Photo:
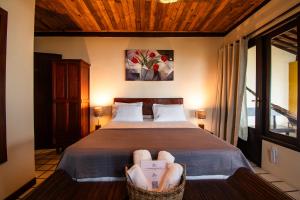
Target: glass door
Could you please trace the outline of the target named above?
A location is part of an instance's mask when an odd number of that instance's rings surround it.
[[[244,144],[243,151],[247,158],[256,164],[260,166],[261,162],[261,132],[262,128],[261,117],[261,93],[262,95],[261,80],[262,67],[258,58],[260,57],[260,52],[258,47],[262,46],[260,40],[250,40],[248,47],[247,63],[246,80],[246,88],[244,96],[242,112],[246,112],[246,120],[241,117],[241,124],[246,124],[242,120],[245,120],[247,125],[247,138],[244,138]],[[240,132],[240,137],[243,141],[243,132]],[[245,114],[242,113],[242,116],[245,116]]]
[[[260,106],[256,104],[257,97],[256,90],[256,45],[255,45],[248,48],[247,68],[246,75],[246,92],[245,96],[247,111],[247,119],[248,127],[253,128],[255,128],[256,122],[256,106]]]

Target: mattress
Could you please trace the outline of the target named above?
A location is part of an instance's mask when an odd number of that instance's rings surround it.
[[[109,126],[95,132],[77,142],[66,149],[58,166],[58,169],[63,169],[74,179],[79,181],[108,180],[120,177],[124,177],[124,169],[126,165],[130,165],[133,161],[132,154],[134,150],[141,149],[148,149],[151,153],[154,160],[160,150],[165,150],[173,154],[177,163],[185,164],[187,169],[187,176],[191,177],[224,176],[226,177],[232,175],[238,168],[242,167],[251,168],[247,160],[239,149],[225,142],[206,131],[195,127],[170,128],[167,126],[158,125],[162,128],[146,128],[146,126],[138,128],[130,128],[115,124]]]

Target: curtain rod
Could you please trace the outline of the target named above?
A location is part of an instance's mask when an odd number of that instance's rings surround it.
[[[296,5],[290,8],[284,12],[279,15],[268,22],[262,25],[262,26],[255,30],[251,32],[244,37],[248,37],[247,38],[251,37],[251,35],[253,35],[266,27],[271,24],[278,19],[284,16],[300,6],[300,3],[297,3]],[[289,19],[289,20],[289,21],[297,17],[298,14],[299,16],[299,12],[297,12],[297,13],[286,19],[278,23],[278,24],[283,23],[287,23],[284,21]],[[259,34],[261,34],[265,32],[264,30],[262,33]],[[290,19],[288,18],[292,18]]]

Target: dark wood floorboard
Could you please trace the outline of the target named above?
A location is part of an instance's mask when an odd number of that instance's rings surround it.
[[[127,199],[126,182],[100,182],[96,183],[82,183],[78,184],[78,188],[79,188],[75,193],[73,197],[73,199],[80,200],[82,200],[82,196],[83,197],[88,200],[91,199],[107,199],[112,200],[116,199],[123,200]]]

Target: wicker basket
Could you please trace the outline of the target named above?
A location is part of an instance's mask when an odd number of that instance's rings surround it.
[[[183,197],[186,180],[186,169],[185,165],[181,165],[183,166],[183,174],[179,185],[176,187],[165,192],[161,192],[149,191],[139,188],[135,186],[129,181],[130,179],[127,172],[128,168],[128,167],[125,168],[125,172],[127,181],[127,187],[129,198],[131,200],[182,200]]]

